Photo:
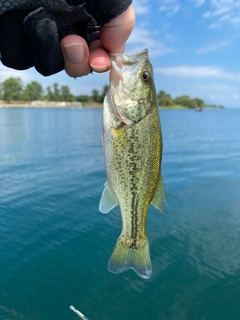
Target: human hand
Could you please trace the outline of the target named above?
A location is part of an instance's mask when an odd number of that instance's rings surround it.
[[[135,18],[135,14],[132,5],[130,5],[127,10],[111,21],[103,26],[100,27],[100,40],[95,40],[88,45],[84,38],[76,35],[69,35],[63,38],[61,42],[61,46],[64,57],[64,66],[65,70],[70,76],[75,77],[86,75],[92,70],[96,72],[105,72],[111,68],[111,62],[107,51],[114,53],[123,53],[125,49],[125,44],[134,26]]]
[[[0,59],[5,66],[19,70],[24,70],[34,66],[38,72],[45,76],[51,75],[57,73],[65,68],[67,73],[71,76],[76,77],[88,74],[92,70],[99,72],[107,71],[111,66],[111,62],[106,51],[122,52],[126,41],[131,32],[134,24],[134,12],[132,7],[129,7],[131,0],[115,0],[115,6],[111,5],[113,0],[88,0],[86,3],[81,0],[24,0],[20,1],[8,0],[6,5],[0,6]],[[100,29],[100,34],[97,33],[98,27],[103,25]],[[61,46],[58,42],[62,39]],[[99,38],[100,35],[100,40],[94,40]]]

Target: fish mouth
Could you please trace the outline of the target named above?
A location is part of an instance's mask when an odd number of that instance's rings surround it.
[[[148,60],[148,49],[144,49],[142,52],[129,54],[125,53],[121,54],[113,53],[109,53],[112,64],[112,66],[110,72],[110,77],[112,81],[112,85],[115,87],[118,87],[123,77],[124,72],[129,73],[133,73],[134,74],[139,65],[143,63],[144,61]],[[123,89],[122,87],[122,91],[124,91]]]
[[[145,115],[137,119],[133,117],[128,116],[130,109],[137,108],[141,115],[140,106],[146,99],[134,100],[134,97],[128,89],[129,84],[124,82],[124,73],[135,74],[140,64],[149,59],[148,58],[148,50],[144,49],[143,51],[136,53],[126,54],[128,53],[118,54],[114,53],[110,53],[110,57],[112,62],[112,67],[110,71],[111,84],[109,92],[110,98],[112,102],[111,105],[111,109],[114,116],[117,119],[122,123],[127,125],[131,125],[137,122],[142,119]]]
[[[115,53],[111,53],[109,54],[114,67],[119,71],[122,69],[122,66],[127,65],[132,65],[141,63],[148,59],[148,49],[146,48],[140,52],[132,53],[131,54],[125,53],[121,54]]]

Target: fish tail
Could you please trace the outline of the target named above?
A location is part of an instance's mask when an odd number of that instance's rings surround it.
[[[133,269],[138,275],[144,278],[150,278],[152,271],[151,261],[149,253],[149,246],[147,236],[137,241],[123,234],[121,234],[117,242],[111,257],[108,264],[108,270],[113,273],[120,273],[129,269]]]

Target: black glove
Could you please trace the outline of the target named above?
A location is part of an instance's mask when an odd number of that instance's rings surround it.
[[[0,0],[0,56],[2,63],[6,66],[19,70],[23,70],[28,68],[34,66],[38,72],[45,76],[53,74],[63,70],[64,66],[64,62],[62,52],[59,44],[62,38],[69,34],[76,34],[81,36],[89,43],[99,37],[99,26],[106,23],[127,9],[132,0],[29,0]]]
[[[84,4],[79,4],[82,0],[71,0],[70,6],[64,0],[54,1],[46,0],[45,7],[39,7],[39,3],[43,3],[44,1],[17,0],[13,1],[2,1],[3,5],[0,8],[0,46],[1,60],[4,65],[18,70],[22,70],[34,66],[38,72],[45,76],[53,74],[63,70],[64,62],[62,52],[59,43],[62,38],[68,34],[77,34],[89,41],[98,38],[98,30],[95,19],[86,13]],[[4,8],[8,10],[3,13]]]

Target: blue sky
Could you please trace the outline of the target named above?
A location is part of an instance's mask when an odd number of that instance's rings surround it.
[[[221,105],[228,107],[240,107],[240,1],[234,0],[133,0],[133,4],[136,11],[136,25],[133,32],[128,41],[126,51],[140,51],[145,48],[149,49],[150,56],[154,69],[156,89],[165,91],[173,97],[185,94],[190,96],[203,98],[207,103]],[[74,80],[62,72],[56,75],[44,78],[33,69],[19,72],[0,66],[0,81],[11,76],[20,76],[25,83],[35,80],[41,83],[45,87],[55,82],[69,86],[73,94],[90,94],[93,88],[102,89],[103,85],[108,83],[108,74],[95,74]]]

